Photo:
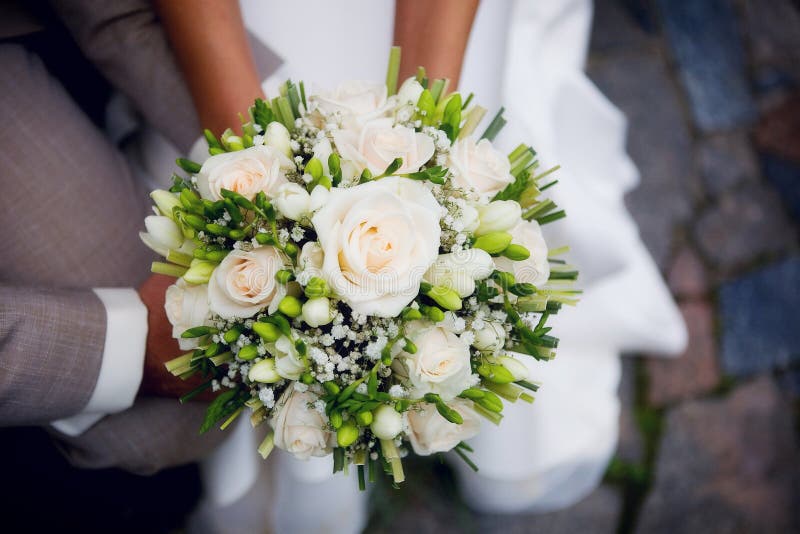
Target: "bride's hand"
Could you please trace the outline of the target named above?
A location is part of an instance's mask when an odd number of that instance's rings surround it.
[[[458,83],[461,71],[464,53],[478,4],[478,0],[403,0],[396,3],[394,43],[402,47],[400,76],[402,80],[415,74],[418,66],[425,66],[429,79],[440,78],[449,78],[451,82],[450,89],[454,89]]]

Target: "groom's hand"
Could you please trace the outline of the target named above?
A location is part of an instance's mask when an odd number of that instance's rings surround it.
[[[186,393],[204,381],[198,376],[183,380],[173,375],[167,371],[164,364],[168,361],[180,355],[181,351],[177,342],[172,336],[172,327],[167,318],[164,306],[166,289],[174,282],[174,278],[162,275],[151,275],[142,285],[139,289],[139,295],[148,310],[148,332],[143,377],[139,393],[143,395],[160,396],[177,398]],[[213,397],[208,391],[194,398],[198,400],[208,400]]]

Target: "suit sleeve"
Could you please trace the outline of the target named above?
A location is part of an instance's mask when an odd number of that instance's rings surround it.
[[[87,405],[95,388],[103,356],[106,327],[106,311],[99,297],[91,290],[69,290],[41,289],[0,286],[0,425],[7,426],[42,424],[78,413]]]

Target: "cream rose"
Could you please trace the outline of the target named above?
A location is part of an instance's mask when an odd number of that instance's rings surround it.
[[[479,433],[481,422],[480,417],[472,408],[470,402],[462,399],[457,399],[448,402],[448,406],[458,412],[463,418],[463,424],[451,423],[439,414],[435,406],[431,404],[421,404],[419,409],[411,409],[407,413],[409,440],[415,453],[419,455],[428,455],[440,452],[446,452],[452,449],[460,442],[474,437]]]
[[[316,102],[320,111],[326,115],[340,113],[345,124],[355,121],[353,126],[371,119],[383,116],[392,108],[392,103],[387,96],[387,89],[385,83],[367,81],[353,80],[341,83],[334,91],[311,96],[311,101]]]
[[[419,321],[411,324],[407,327],[406,333],[416,346],[417,350],[414,354],[402,352],[397,359],[403,367],[399,372],[407,375],[412,396],[419,397],[427,393],[438,393],[444,401],[448,401],[454,398],[470,385],[472,378],[470,362],[470,349],[457,335],[443,327]]]
[[[530,257],[522,261],[513,261],[504,257],[494,257],[496,269],[514,274],[516,281],[522,283],[530,283],[536,286],[546,283],[550,274],[550,270],[547,257],[548,249],[538,223],[534,221],[522,221],[509,232],[513,238],[512,243],[522,245],[530,251]]]
[[[453,183],[462,188],[473,189],[483,195],[489,196],[494,195],[515,179],[510,173],[511,167],[508,157],[495,149],[487,139],[482,139],[477,142],[470,136],[456,141],[451,148],[448,158],[448,166],[453,173]]]
[[[313,456],[318,457],[326,456],[331,453],[335,438],[328,429],[329,423],[327,416],[308,406],[319,399],[319,394],[310,389],[302,392],[290,386],[279,399],[274,409],[270,424],[274,431],[274,442],[277,447],[290,453],[299,459],[306,460]]]
[[[215,155],[208,158],[197,175],[197,187],[202,197],[214,201],[222,199],[221,190],[225,189],[237,192],[251,201],[260,190],[271,196],[279,185],[287,183],[286,172],[295,169],[294,163],[278,149],[267,146],[255,146],[243,150]]]
[[[173,327],[172,336],[178,340],[181,350],[190,350],[196,348],[199,344],[199,339],[185,339],[181,338],[182,333],[187,329],[198,326],[208,325],[209,314],[208,291],[207,285],[191,285],[181,278],[174,284],[167,288],[165,298],[165,309],[167,317]]]
[[[440,207],[430,191],[422,184],[406,178],[391,177],[348,188],[331,190],[327,204],[311,218],[323,252],[322,275],[334,293],[356,311],[363,314],[390,317],[397,316],[417,295],[422,275],[437,258],[440,241],[439,213]]]
[[[429,161],[433,155],[435,147],[431,137],[404,126],[393,126],[392,119],[378,119],[366,123],[360,132],[349,130],[337,130],[333,132],[334,142],[342,157],[352,162],[360,169],[368,168],[375,175],[382,174],[395,158],[402,158],[403,163],[395,173],[399,174],[419,171],[420,167]]]
[[[249,318],[268,305],[271,313],[286,293],[286,286],[276,281],[275,274],[284,267],[284,259],[278,249],[271,246],[264,246],[250,251],[232,250],[215,269],[209,281],[208,288],[210,310],[226,319],[239,318]]]

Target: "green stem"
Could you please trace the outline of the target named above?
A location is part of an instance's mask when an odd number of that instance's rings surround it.
[[[153,262],[151,266],[151,272],[157,274],[161,274],[178,278],[182,277],[188,270],[187,268],[179,265],[175,265],[171,263],[159,262]]]
[[[399,74],[401,55],[401,48],[398,46],[393,46],[390,51],[389,60],[387,70],[386,80],[387,94],[390,96],[396,94],[397,90]]]

